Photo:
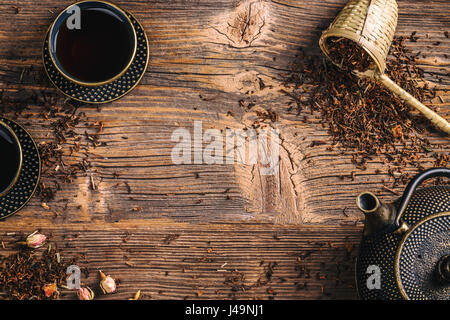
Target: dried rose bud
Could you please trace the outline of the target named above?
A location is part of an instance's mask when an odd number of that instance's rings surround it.
[[[26,243],[28,247],[33,248],[35,249],[40,247],[43,245],[47,238],[46,236],[35,231],[35,232],[29,235],[26,240]]]
[[[47,284],[42,287],[42,288],[44,292],[46,297],[50,297],[54,295],[57,291],[57,287],[56,283],[52,283],[54,284]]]
[[[112,277],[108,276],[107,276],[101,271],[99,271],[101,278],[100,287],[105,295],[106,294],[114,293],[116,290],[117,289],[115,281]]]
[[[84,288],[79,288],[78,291],[78,296],[80,300],[93,300],[95,296],[94,292],[88,287]]]

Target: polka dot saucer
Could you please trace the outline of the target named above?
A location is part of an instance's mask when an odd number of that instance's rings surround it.
[[[10,127],[18,139],[22,150],[22,164],[17,181],[9,190],[7,193],[0,197],[0,220],[12,215],[24,207],[33,196],[37,188],[39,182],[41,169],[41,164],[39,152],[37,147],[30,135],[18,124],[11,120],[0,117],[0,120]]]
[[[62,76],[53,63],[49,53],[49,32],[47,32],[43,47],[43,56],[44,68],[53,85],[57,88],[64,94],[72,99],[86,103],[98,104],[111,102],[122,97],[132,91],[138,84],[145,73],[148,64],[149,56],[149,51],[148,40],[144,30],[139,22],[135,19],[133,15],[125,11],[133,25],[137,36],[137,50],[133,62],[125,73],[113,82],[103,85],[91,87],[83,86],[75,83]]]

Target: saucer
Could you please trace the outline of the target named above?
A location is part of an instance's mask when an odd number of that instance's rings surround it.
[[[24,207],[33,196],[37,188],[39,182],[41,169],[41,164],[39,152],[37,147],[29,133],[18,124],[11,120],[0,117],[0,120],[9,126],[17,137],[21,146],[23,161],[19,176],[17,181],[5,195],[0,197],[0,220],[12,215]]]
[[[120,98],[132,91],[138,84],[145,73],[148,64],[149,56],[149,51],[148,40],[144,30],[139,22],[135,19],[133,15],[124,10],[131,21],[135,29],[137,38],[137,49],[135,57],[132,63],[126,72],[120,77],[114,81],[104,85],[93,87],[83,86],[70,81],[60,74],[54,65],[50,56],[48,45],[49,31],[47,32],[43,47],[43,56],[44,68],[53,85],[64,94],[70,98],[81,102],[88,103],[98,104],[111,102]]]

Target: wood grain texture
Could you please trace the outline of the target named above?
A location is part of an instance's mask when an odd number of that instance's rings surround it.
[[[367,189],[379,194],[386,203],[398,197],[383,189],[383,180],[390,180],[381,161],[371,161],[366,171],[356,171],[351,163],[351,156],[327,150],[327,145],[310,148],[312,141],[330,139],[318,116],[312,114],[307,125],[293,112],[288,112],[289,98],[280,93],[284,76],[301,47],[318,54],[317,41],[320,33],[345,4],[345,0],[214,1],[210,0],[144,1],[114,1],[135,15],[146,30],[150,43],[150,64],[142,82],[131,94],[111,104],[79,108],[88,117],[75,128],[76,134],[96,133],[91,124],[101,120],[104,126],[98,137],[107,145],[94,147],[83,138],[80,151],[70,154],[69,148],[77,142],[73,137],[62,145],[66,164],[75,164],[85,159],[92,163],[88,173],[78,175],[72,183],[62,185],[54,200],[48,203],[50,210],[44,209],[36,196],[23,211],[0,223],[0,237],[7,245],[13,240],[4,235],[9,232],[31,232],[38,228],[54,234],[53,240],[70,255],[83,255],[82,264],[92,270],[101,268],[121,278],[122,286],[116,297],[129,298],[140,288],[151,298],[227,298],[231,292],[218,269],[237,269],[245,274],[247,285],[254,284],[269,262],[278,262],[273,283],[236,294],[237,298],[268,297],[267,287],[272,287],[277,294],[274,298],[355,298],[352,263],[346,261],[345,248],[351,244],[354,256],[361,231],[362,215],[355,210],[354,199],[359,192]],[[174,130],[183,127],[193,133],[194,121],[202,121],[204,129],[248,128],[258,118],[254,110],[270,110],[276,111],[280,119],[272,125],[280,131],[280,170],[276,176],[262,176],[258,165],[197,164],[173,165],[170,152],[175,144],[170,138]],[[54,90],[42,75],[41,48],[45,32],[52,21],[71,1],[0,1],[0,91],[12,95],[19,91]],[[410,1],[399,1],[399,20],[396,35],[408,36],[416,30],[419,41],[406,43],[413,51],[427,53],[420,61],[427,81],[438,86],[443,100],[435,99],[432,106],[446,119],[450,119],[449,39],[443,33],[450,30],[450,3],[446,1]],[[53,140],[50,130],[53,120],[44,118],[42,107],[30,104],[18,118],[11,112],[4,115],[24,124],[38,143]],[[321,243],[323,253],[311,255],[306,263],[314,272],[306,290],[299,289],[298,273],[295,269],[297,257],[312,248],[314,243]],[[321,279],[317,274],[330,260],[332,268],[339,262],[350,267],[340,272],[344,282],[335,286],[336,279]],[[432,133],[429,138],[436,152],[449,154],[449,139]],[[200,261],[211,246],[214,263]],[[430,167],[434,160],[426,154],[420,159],[424,167]],[[241,99],[255,104],[250,112],[239,105]],[[180,234],[179,238],[169,244],[163,244],[168,234]],[[445,76],[442,83],[436,83],[435,75]],[[125,244],[120,239],[127,233],[131,239]],[[92,178],[97,183],[97,190],[91,190]],[[77,234],[77,238],[68,243],[67,237]],[[414,168],[405,168],[405,172],[415,173]],[[92,275],[86,281],[91,284],[96,276]],[[355,171],[354,179],[339,177],[351,175]],[[128,258],[135,267],[124,264]]]
[[[148,220],[110,224],[92,222],[88,223],[48,225],[46,221],[24,220],[15,227],[29,230],[31,224],[51,236],[50,243],[57,245],[63,259],[75,258],[79,267],[88,269],[88,276],[83,272],[81,282],[95,289],[99,280],[98,269],[116,277],[120,282],[118,293],[110,296],[99,296],[100,299],[127,299],[133,297],[136,290],[141,290],[145,299],[267,299],[272,297],[276,299],[347,299],[356,298],[353,268],[361,229],[353,227],[284,227],[261,223],[205,224],[175,224],[167,220]],[[9,253],[14,242],[21,238],[21,234],[5,235],[11,230],[9,226],[0,224],[1,241],[5,243],[4,253]],[[225,281],[234,271],[242,276],[235,289]],[[63,290],[63,298],[75,298],[73,293]],[[266,275],[270,265],[274,265],[270,282]]]

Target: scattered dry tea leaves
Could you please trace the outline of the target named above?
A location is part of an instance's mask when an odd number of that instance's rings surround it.
[[[348,72],[344,72],[335,66],[324,56],[310,55],[300,52],[285,80],[285,87],[291,89],[283,91],[295,101],[310,106],[309,111],[319,113],[322,125],[328,128],[333,148],[339,147],[344,152],[353,155],[353,163],[359,170],[366,170],[368,161],[383,161],[387,167],[386,171],[393,179],[392,187],[405,184],[410,178],[405,172],[396,177],[393,173],[406,168],[414,168],[418,171],[423,170],[424,159],[423,154],[424,150],[433,150],[434,148],[426,137],[430,132],[435,132],[428,121],[419,115],[415,115],[404,102],[381,85],[372,80],[360,79]],[[399,37],[393,40],[388,60],[386,72],[390,78],[421,101],[426,102],[436,97],[436,90],[430,87],[424,79],[424,72],[418,65],[418,54],[412,54],[405,45],[405,38]],[[440,155],[449,153],[449,145],[439,145],[439,152],[434,152],[427,157],[440,158]],[[447,160],[434,162],[427,158],[427,167],[448,165]],[[354,58],[366,59],[355,53]],[[311,147],[316,147],[313,142]],[[359,62],[366,65],[364,61]]]
[[[75,262],[64,263],[58,256],[58,252],[55,248],[49,247],[49,249],[44,251],[40,256],[33,251],[27,248],[20,248],[20,251],[6,257],[0,257],[0,291],[6,293],[6,299],[16,299],[20,300],[37,299],[37,300],[58,298],[57,289],[66,285],[66,271],[68,266]]]

